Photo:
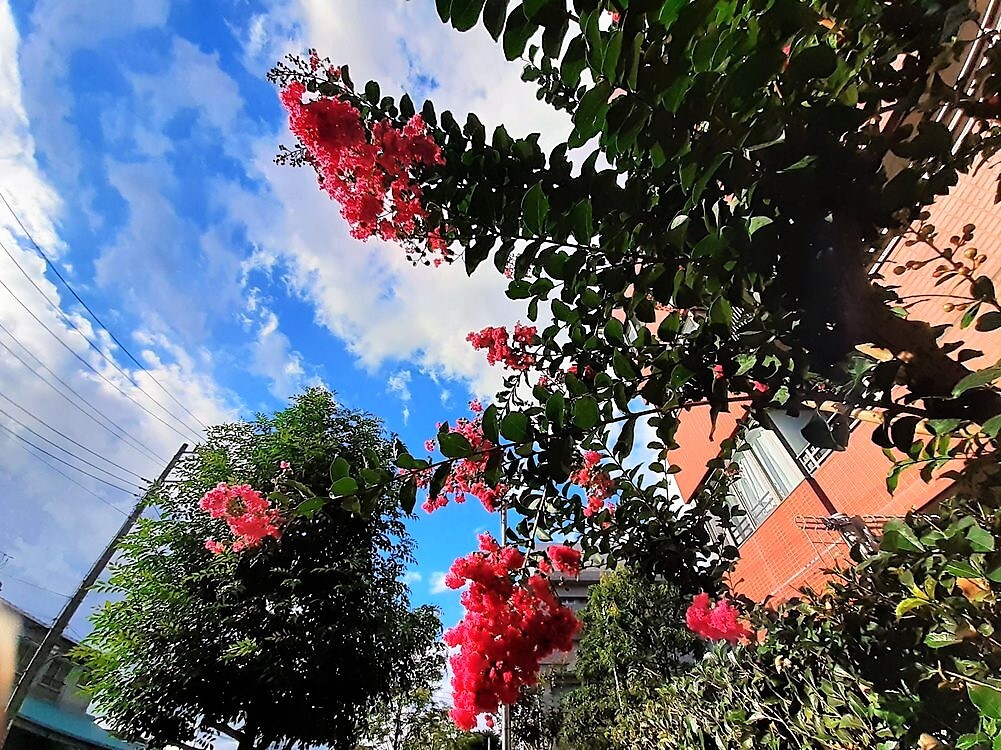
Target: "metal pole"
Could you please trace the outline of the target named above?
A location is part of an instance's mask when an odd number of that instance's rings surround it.
[[[501,735],[500,740],[501,750],[512,750],[511,721],[511,706],[504,703],[501,707]],[[500,544],[506,547],[506,537],[508,516],[508,512],[506,504],[501,507],[500,513],[501,523],[501,535]]]
[[[47,632],[18,681],[7,705],[7,721],[5,729],[9,731],[26,697],[47,663],[50,653],[93,585],[112,557],[121,541],[138,519],[145,507],[145,500],[153,489],[158,486],[167,478],[182,455],[189,448],[185,442],[177,451],[157,479],[143,495],[117,532],[92,566],[72,597],[67,602]],[[3,748],[6,738],[6,731],[0,739],[0,750]]]

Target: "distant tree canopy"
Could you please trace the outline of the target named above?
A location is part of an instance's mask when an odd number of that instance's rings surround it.
[[[562,739],[566,746],[586,750],[604,750],[613,746],[608,736],[619,715],[649,699],[655,690],[692,666],[704,651],[704,643],[685,626],[685,610],[690,601],[670,584],[646,579],[636,573],[621,569],[606,575],[591,590],[588,604],[581,613],[583,628],[577,652],[575,673],[580,684],[562,697]]]
[[[242,750],[295,741],[305,747],[323,745],[340,750],[352,749],[366,724],[368,711],[399,689],[417,689],[398,678],[410,672],[413,661],[432,651],[440,628],[433,608],[411,611],[401,575],[411,559],[412,543],[395,499],[385,494],[370,501],[370,512],[362,514],[316,498],[328,498],[334,461],[346,461],[352,471],[375,469],[389,462],[390,448],[378,418],[342,407],[323,389],[310,389],[276,414],[210,428],[206,441],[183,458],[172,480],[151,502],[157,518],[143,519],[129,536],[103,590],[113,597],[93,617],[94,630],[80,649],[89,670],[88,690],[114,730],[161,748],[169,744],[206,747],[216,731],[236,737]],[[225,531],[222,523],[199,508],[199,499],[220,482],[247,484],[266,496],[286,519],[279,539],[266,539],[256,550],[212,555],[204,541]]]

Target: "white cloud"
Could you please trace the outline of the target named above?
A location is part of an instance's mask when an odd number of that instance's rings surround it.
[[[416,571],[407,571],[404,575],[404,583],[409,585],[415,583],[421,582],[423,578],[422,574]]]
[[[318,190],[312,173],[273,165],[276,143],[292,140],[284,129],[259,139],[254,152],[255,175],[267,185],[266,191],[231,188],[227,203],[232,219],[248,228],[248,234],[263,252],[286,259],[290,285],[316,308],[316,320],[342,339],[363,365],[373,371],[387,362],[409,362],[447,377],[468,379],[474,392],[484,397],[498,390],[503,376],[468,345],[465,335],[488,325],[507,324],[524,317],[524,303],[508,301],[503,292],[507,282],[488,265],[470,279],[459,265],[434,269],[410,266],[400,248],[375,241],[362,244],[351,239],[334,203]],[[350,64],[356,82],[375,77],[387,93],[416,89],[418,94],[431,92],[438,109],[452,108],[461,122],[468,111],[475,111],[489,129],[503,121],[513,135],[542,131],[542,142],[552,146],[567,129],[567,118],[536,100],[533,87],[520,81],[520,65],[505,62],[500,48],[482,28],[460,35],[442,24],[427,3],[392,2],[288,0],[263,17],[255,17],[243,35],[246,60],[256,74],[287,49],[301,50],[312,45]]]
[[[387,387],[390,392],[396,394],[401,401],[408,402],[411,400],[411,392],[409,386],[412,376],[410,370],[400,370],[390,376],[387,382]]]
[[[241,408],[234,396],[217,385],[211,376],[211,357],[207,351],[182,347],[156,327],[116,332],[145,366],[131,368],[107,334],[96,328],[45,274],[45,264],[31,249],[12,216],[0,209],[0,240],[15,259],[0,253],[0,277],[13,294],[0,290],[0,322],[9,333],[0,331],[0,380],[5,398],[0,407],[41,435],[96,465],[91,468],[21,428],[8,416],[0,421],[10,432],[0,431],[0,495],[7,503],[0,506],[0,548],[12,556],[4,595],[44,616],[51,616],[60,602],[57,597],[44,597],[16,577],[56,591],[70,591],[121,522],[122,515],[97,499],[96,495],[119,508],[131,507],[133,489],[124,483],[155,477],[182,440],[168,424],[188,433],[179,423],[195,424],[163,391],[161,385],[206,424],[234,418]],[[7,3],[0,1],[0,174],[12,193],[14,206],[40,244],[56,252],[63,246],[54,220],[62,206],[58,195],[40,171],[35,157],[34,122],[29,129],[18,66],[20,39]],[[16,436],[35,443],[84,470],[127,488],[123,491],[113,489],[48,457],[42,460]],[[88,335],[106,356],[117,355],[123,375],[68,326],[67,318]],[[101,5],[110,27],[115,27],[114,8]],[[43,297],[51,301],[66,317],[50,308]],[[66,10],[54,11],[54,18],[66,18]],[[38,317],[35,321],[13,295]],[[127,259],[135,272],[135,257]],[[106,471],[124,478],[112,480]],[[68,439],[87,447],[91,454]]]
[[[445,579],[446,573],[441,571],[436,571],[431,574],[429,581],[429,590],[431,595],[439,595],[450,591],[449,587],[445,585]]]

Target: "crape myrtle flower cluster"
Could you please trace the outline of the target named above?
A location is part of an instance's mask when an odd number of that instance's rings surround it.
[[[473,419],[460,418],[449,428],[449,432],[461,434],[469,443],[472,449],[471,456],[453,462],[448,476],[438,496],[433,499],[429,498],[421,505],[424,511],[430,513],[447,505],[449,495],[457,503],[464,503],[469,495],[477,497],[488,512],[493,512],[509,489],[504,483],[493,487],[484,480],[484,475],[491,453],[497,446],[484,436],[482,425],[482,405],[475,399],[469,405],[474,415]],[[428,487],[434,472],[424,471],[416,476],[418,486]],[[425,441],[425,447],[429,452],[435,449],[435,439]]]
[[[524,572],[525,554],[514,548],[501,546],[487,533],[479,537],[479,550],[455,561],[444,580],[451,589],[465,588],[461,597],[465,612],[463,620],[444,634],[445,644],[459,650],[450,658],[454,707],[449,714],[461,730],[473,729],[479,714],[492,714],[500,704],[514,704],[523,688],[537,684],[541,661],[556,652],[570,650],[580,625],[572,610],[559,602],[547,577],[539,572]],[[550,554],[550,563],[566,570],[579,569],[580,554],[561,546],[554,557]]]
[[[751,630],[739,621],[739,612],[731,603],[723,598],[710,607],[710,597],[708,593],[699,593],[693,600],[686,612],[686,623],[691,630],[701,636],[710,640],[723,640],[733,643],[751,636]]]
[[[441,150],[429,134],[421,114],[415,114],[401,129],[388,119],[381,119],[367,126],[361,111],[344,97],[307,94],[306,84],[294,79],[280,93],[281,100],[289,114],[290,129],[306,149],[308,160],[316,170],[321,188],[340,205],[342,217],[348,222],[353,237],[363,240],[375,237],[429,250],[436,265],[452,259],[439,227],[429,225],[429,212],[424,204],[424,192],[417,178],[421,169],[445,164]],[[311,67],[315,70],[319,63],[311,54]]]
[[[214,518],[223,519],[235,538],[230,548],[235,552],[259,546],[266,537],[278,539],[283,520],[280,514],[265,497],[248,485],[230,485],[222,481],[200,499],[199,507]],[[214,554],[221,554],[229,548],[222,542],[209,537],[204,544],[205,548]]]

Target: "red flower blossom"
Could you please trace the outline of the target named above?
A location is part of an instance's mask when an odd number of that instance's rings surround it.
[[[547,556],[555,569],[568,576],[573,577],[579,575],[582,565],[582,560],[580,551],[565,545],[552,545],[546,549]]]
[[[233,551],[256,547],[267,537],[280,538],[279,526],[283,521],[277,510],[272,509],[270,501],[248,485],[237,485],[231,486],[223,482],[207,492],[199,502],[199,507],[213,517],[225,520],[231,531],[236,538],[232,546]],[[205,548],[216,555],[226,550],[224,545],[212,539],[206,539]]]
[[[531,574],[519,582],[514,577],[526,558],[514,548],[501,548],[489,534],[480,536],[480,550],[453,562],[447,582],[457,588],[468,581],[468,588],[462,593],[462,602],[466,611],[462,621],[444,635],[445,644],[459,650],[450,660],[453,673],[452,686],[454,706],[449,715],[460,729],[467,730],[475,727],[477,715],[494,712],[500,703],[512,704],[518,699],[521,689],[537,682],[541,661],[556,651],[569,651],[580,625],[572,611],[560,603],[546,578],[538,573]]]
[[[701,593],[694,598],[692,603],[686,612],[686,623],[691,630],[701,636],[711,640],[726,640],[732,644],[743,638],[751,637],[751,630],[738,621],[739,614],[736,608],[723,598],[710,608],[710,598],[708,593]]]
[[[513,342],[509,342],[509,335],[506,327],[487,327],[478,332],[472,332],[467,335],[467,339],[475,349],[487,349],[487,362],[492,365],[500,363],[511,369],[522,371],[526,370],[535,364],[535,356],[526,352],[526,347],[535,343],[537,332],[535,326],[525,326],[515,323]]]
[[[598,513],[607,508],[610,512],[614,510],[614,506],[605,502],[616,492],[616,485],[607,471],[596,468],[601,459],[601,455],[595,451],[586,451],[582,457],[582,465],[570,475],[569,481],[583,488],[587,496],[587,502],[583,511],[584,515],[589,517]]]
[[[374,236],[387,240],[413,242],[419,238],[439,261],[451,258],[439,228],[427,226],[428,212],[422,203],[423,191],[416,179],[419,168],[445,164],[440,149],[429,135],[421,115],[415,114],[400,130],[388,119],[377,121],[367,131],[360,111],[348,101],[337,97],[321,97],[304,103],[305,85],[295,80],[281,92],[280,97],[289,114],[290,128],[306,149],[310,161],[316,170],[321,187],[341,206],[341,213],[350,225],[352,236],[364,240]],[[319,62],[311,52],[310,64],[314,71]]]
[[[422,504],[423,511],[430,513],[448,504],[448,497],[450,494],[455,502],[461,504],[471,495],[476,496],[489,512],[494,512],[499,502],[508,491],[508,487],[503,484],[492,486],[484,481],[484,473],[492,451],[497,447],[483,435],[482,424],[482,406],[475,400],[469,405],[476,416],[472,419],[459,418],[450,429],[450,433],[457,433],[466,438],[472,448],[472,453],[469,457],[455,461],[438,497],[433,500],[429,499]],[[429,487],[433,475],[433,471],[423,471],[417,475],[417,482],[419,487]],[[425,442],[425,447],[430,451],[434,449],[436,443],[432,438]]]

